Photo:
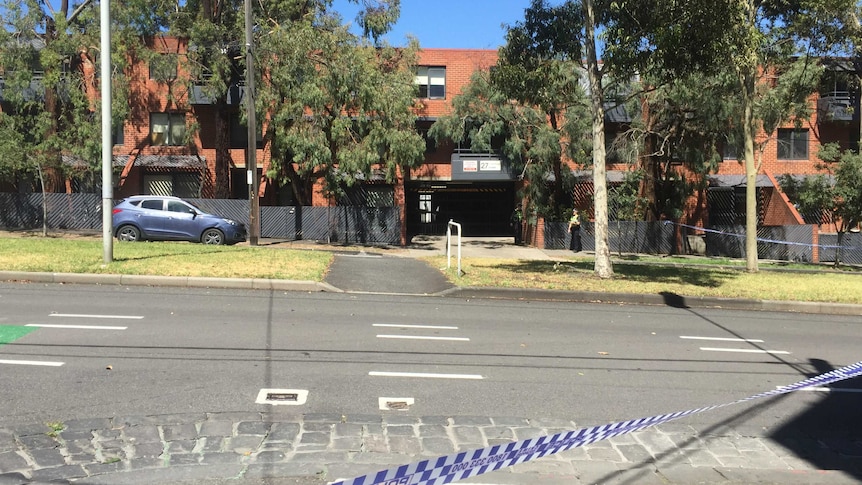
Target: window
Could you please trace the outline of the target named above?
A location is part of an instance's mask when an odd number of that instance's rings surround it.
[[[167,201],[167,210],[171,212],[185,213],[189,213],[191,208],[187,205],[179,201]]]
[[[435,153],[437,150],[437,141],[431,135],[430,137],[427,128],[419,129],[419,133],[423,138],[425,142],[425,153],[428,154]]]
[[[150,113],[150,132],[152,145],[159,146],[165,145],[174,146],[184,145],[186,136],[185,113]]]
[[[141,207],[145,209],[159,210],[163,210],[163,200],[145,200],[141,203]]]
[[[419,89],[419,98],[441,99],[445,99],[445,83],[446,71],[445,67],[428,67],[424,66],[418,68],[415,83]]]
[[[124,145],[124,127],[122,124],[119,126],[113,127],[112,132],[112,145]]]
[[[723,144],[722,149],[722,161],[734,161],[742,159],[742,149],[736,144],[728,140],[728,141]]]
[[[808,129],[778,129],[778,139],[777,158],[785,160],[808,160]]]
[[[165,53],[155,56],[149,63],[149,78],[158,81],[171,81],[177,79],[177,72],[178,60],[176,54]]]

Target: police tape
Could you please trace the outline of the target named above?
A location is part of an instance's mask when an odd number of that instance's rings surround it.
[[[479,475],[606,439],[641,430],[687,416],[759,399],[780,395],[812,387],[820,386],[847,379],[862,376],[862,362],[858,362],[796,383],[727,403],[581,429],[468,451],[461,452],[409,464],[346,480],[337,481],[331,485],[431,485],[444,484]]]
[[[860,247],[821,244],[817,244],[797,242],[756,237],[756,242],[779,244],[793,246],[801,246],[811,248],[817,247],[821,249],[835,249],[856,250]],[[695,226],[678,223],[671,221],[664,221],[664,225],[676,225],[682,227],[720,235],[735,237],[742,240],[746,237],[745,233],[735,233]]]

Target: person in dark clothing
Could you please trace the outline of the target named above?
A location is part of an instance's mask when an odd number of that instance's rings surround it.
[[[510,227],[512,227],[514,234],[514,241],[516,245],[522,244],[523,235],[522,237],[523,226],[522,222],[523,220],[523,216],[520,207],[516,207],[511,217],[510,222]]]
[[[580,252],[582,249],[580,234],[580,228],[581,224],[579,211],[577,209],[573,209],[572,215],[570,218],[568,226],[568,230],[571,234],[569,249],[576,252]]]

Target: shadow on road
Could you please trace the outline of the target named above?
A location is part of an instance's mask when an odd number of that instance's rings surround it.
[[[785,425],[775,430],[769,437],[795,453],[798,457],[821,469],[828,470],[840,470],[862,482],[862,413],[862,378],[855,378],[835,383],[822,390],[823,398],[802,413],[789,420]],[[818,359],[810,359],[810,363],[816,371],[807,377],[812,377],[835,370],[835,366],[826,361]]]

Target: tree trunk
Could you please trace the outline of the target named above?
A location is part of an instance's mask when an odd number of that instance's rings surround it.
[[[746,86],[743,90],[744,102],[744,123],[747,128],[744,135],[744,152],[746,176],[746,204],[745,208],[746,214],[746,232],[745,237],[746,267],[749,272],[758,272],[757,238],[757,192],[756,181],[757,171],[754,156],[754,129],[752,121],[753,115],[753,77],[745,81]],[[747,89],[750,82],[752,90]]]
[[[605,160],[606,162],[604,127],[604,100],[603,89],[601,85],[601,73],[598,67],[594,28],[596,20],[594,9],[593,0],[585,0],[583,4],[586,18],[586,31],[587,69],[589,77],[593,135],[593,171],[594,193],[595,273],[598,277],[607,279],[613,277],[613,268],[610,258],[608,216],[608,197]]]
[[[744,154],[746,177],[746,232],[745,236],[746,266],[748,272],[758,272],[757,233],[757,189],[756,184],[757,168],[755,163],[754,146],[756,131],[754,120],[754,104],[757,72],[758,66],[757,57],[754,51],[755,47],[749,47],[750,52],[747,52],[740,70],[740,81],[743,100]],[[755,30],[755,7],[752,0],[747,0],[746,5],[748,12],[749,30]],[[755,38],[753,32],[750,37]]]
[[[229,150],[230,128],[229,115],[226,108],[226,97],[221,97],[217,100],[216,109],[217,113],[215,123],[215,152],[214,169],[215,181],[214,194],[216,199],[227,199],[231,197],[230,174],[230,155]]]

